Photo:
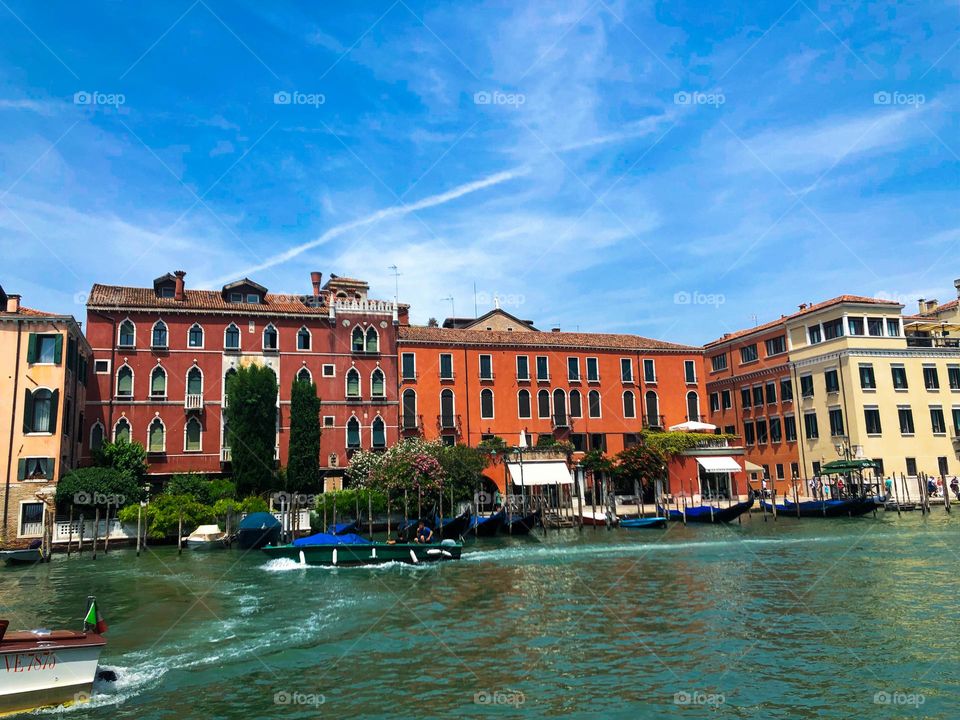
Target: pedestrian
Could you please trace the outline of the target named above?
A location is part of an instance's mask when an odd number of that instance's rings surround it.
[[[844,491],[844,483],[842,478],[839,478],[836,485],[837,489],[837,495],[838,499],[842,499]]]
[[[816,490],[817,482],[815,478],[811,478],[808,482],[810,493],[811,498],[816,498]]]
[[[886,497],[888,498],[892,496],[892,486],[893,482],[891,478],[886,478],[884,482],[885,488]]]
[[[768,490],[768,485],[766,476],[764,476],[761,482],[761,497],[765,498],[769,497]]]
[[[955,475],[950,482],[950,489],[954,494],[958,502],[960,502],[960,483]]]

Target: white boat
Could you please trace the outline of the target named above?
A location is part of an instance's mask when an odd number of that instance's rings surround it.
[[[0,619],[0,715],[22,712],[44,707],[67,705],[88,700],[96,677],[99,657],[106,641],[102,635],[95,632],[60,630],[36,630],[24,632],[7,632],[9,621]]]
[[[221,531],[218,525],[201,525],[192,533],[182,540],[189,549],[197,550],[201,550],[225,548],[227,545],[227,534]]]
[[[580,516],[582,525],[595,526],[616,525],[619,520],[614,516],[608,520],[608,513],[604,510],[599,510],[593,511],[589,509],[583,509]]]

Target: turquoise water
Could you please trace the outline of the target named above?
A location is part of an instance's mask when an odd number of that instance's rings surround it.
[[[177,555],[174,548],[156,548],[138,559],[130,550],[116,550],[96,560],[59,557],[39,568],[0,569],[0,613],[16,627],[77,627],[87,593],[97,595],[110,628],[101,665],[117,670],[119,682],[99,685],[92,705],[40,713],[68,718],[435,717],[646,717],[815,718],[960,718],[960,510],[952,516],[882,513],[876,518],[764,522],[759,514],[727,527],[671,525],[668,530],[573,530],[469,543],[461,562],[428,567],[306,568],[235,550]]]

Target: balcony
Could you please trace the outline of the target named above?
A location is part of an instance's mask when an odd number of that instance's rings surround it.
[[[552,417],[552,425],[554,429],[565,429],[571,427],[570,419],[568,415],[564,414],[554,414]]]
[[[203,393],[189,393],[185,395],[184,405],[185,411],[203,411],[204,404],[203,399]]]
[[[405,433],[418,433],[422,431],[423,425],[423,420],[422,415],[404,414],[401,417],[401,431]]]
[[[644,429],[657,430],[663,430],[665,426],[664,417],[663,415],[644,415],[642,419],[642,426]]]
[[[231,448],[227,447],[222,447],[220,451],[220,463],[227,463],[231,462],[232,456]]]
[[[437,427],[440,432],[449,431],[454,431],[457,435],[461,434],[461,415],[445,414],[440,414],[437,418]]]

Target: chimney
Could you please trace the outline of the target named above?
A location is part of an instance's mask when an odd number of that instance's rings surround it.
[[[313,291],[313,296],[314,300],[319,301],[321,288],[322,272],[313,271],[311,274],[311,280]]]
[[[173,273],[176,279],[175,282],[174,299],[181,302],[185,300],[184,279],[186,272],[182,270],[178,270]]]
[[[551,332],[557,333],[561,332],[561,328],[558,326],[551,328]]]
[[[805,303],[801,303],[799,306],[799,310],[802,311],[806,309],[807,308],[807,304]]]
[[[960,279],[956,279],[954,282],[954,285],[957,291],[957,294],[959,300],[960,298]]]
[[[20,302],[21,296],[18,294],[9,294],[7,297],[6,312],[11,313],[18,313],[20,309]]]

